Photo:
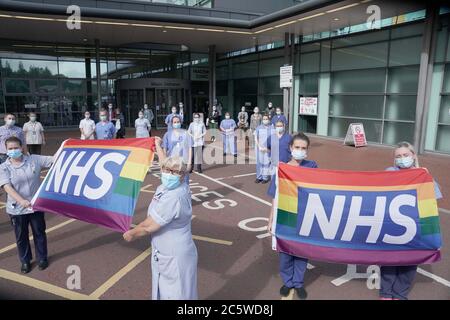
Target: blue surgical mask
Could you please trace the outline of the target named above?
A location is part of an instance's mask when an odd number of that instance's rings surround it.
[[[409,157],[396,158],[395,161],[396,166],[400,168],[409,168],[414,164],[414,160],[412,157],[408,156]]]
[[[307,156],[307,154],[305,150],[298,150],[296,149],[291,152],[292,156],[295,160],[302,160],[306,158]]]
[[[12,150],[8,150],[7,153],[8,157],[15,159],[20,158],[22,155],[22,150],[20,149],[14,149]]]
[[[181,123],[175,123],[174,125],[173,123],[173,128],[177,129],[181,128]]]
[[[179,176],[168,173],[164,173],[164,171],[161,176],[161,181],[163,185],[164,186],[168,189],[171,190],[177,188],[180,184],[180,178]]]
[[[282,127],[277,127],[275,128],[276,132],[280,134],[284,132],[284,128]]]

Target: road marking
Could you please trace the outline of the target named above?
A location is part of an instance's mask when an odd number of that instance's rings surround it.
[[[450,287],[450,281],[447,280],[441,277],[427,271],[421,268],[418,268],[417,271],[419,273],[434,280],[435,281],[445,286]]]
[[[141,191],[142,192],[153,193],[156,191],[148,190],[146,189],[152,186],[152,184],[149,184],[141,188],[140,192]]]
[[[95,298],[93,298],[87,295],[63,288],[29,277],[15,273],[2,269],[0,269],[0,278],[1,278],[15,282],[43,291],[68,299],[73,300],[91,300]]]
[[[73,219],[70,219],[66,221],[64,221],[64,222],[47,229],[46,228],[46,232],[47,234],[53,231],[61,228],[77,220]],[[10,245],[1,249],[0,250],[0,255],[15,248],[16,248],[16,243],[14,243]],[[30,236],[29,239],[30,241],[33,240],[33,236]]]
[[[100,297],[128,273],[147,258],[151,253],[151,247],[139,255],[105,282],[98,288],[92,293],[88,296],[94,299],[99,299]]]
[[[439,211],[443,213],[448,214],[450,215],[450,210],[445,209],[441,208],[439,208]]]
[[[224,240],[217,239],[206,237],[194,235],[191,237],[196,240],[208,242],[212,243],[225,245],[230,246],[234,243],[233,242]]]
[[[200,176],[211,181],[212,181],[238,193],[242,194],[248,197],[264,204],[268,206],[269,206],[273,205],[269,202],[262,199],[251,194],[236,188],[232,186],[221,181],[218,181],[214,178],[212,178],[202,173],[199,173],[195,172],[195,174]]]
[[[218,180],[219,180],[219,181],[224,179],[235,178],[244,177],[249,176],[256,175],[256,173],[247,173],[249,174],[244,174],[232,176],[217,178],[215,179]]]
[[[4,202],[0,202],[0,209],[6,208],[6,203]]]
[[[295,290],[293,289],[291,289],[288,295],[289,296],[283,297],[281,297],[281,300],[293,300]]]

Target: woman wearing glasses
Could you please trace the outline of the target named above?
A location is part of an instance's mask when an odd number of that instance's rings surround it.
[[[156,190],[152,201],[149,206],[147,218],[136,227],[122,235],[126,241],[131,241],[139,237],[151,235],[151,241],[152,253],[151,257],[152,277],[152,300],[193,300],[198,299],[197,288],[197,250],[192,238],[191,225],[192,211],[191,196],[189,186],[182,182],[187,172],[187,167],[180,157],[170,157],[166,158],[161,147],[161,139],[156,137],[156,147],[161,167],[161,184]]]

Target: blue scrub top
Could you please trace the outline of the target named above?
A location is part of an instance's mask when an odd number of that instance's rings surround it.
[[[440,190],[439,184],[433,179],[434,181],[434,187],[435,191],[436,199],[440,199],[443,198],[442,194]],[[398,167],[389,167],[384,170],[386,171],[396,171],[403,170]]]
[[[276,175],[273,175],[267,193],[272,199],[274,199],[276,194]],[[300,167],[311,168],[318,168],[318,166],[316,162],[312,160],[308,160],[304,159],[299,165]]]
[[[285,116],[286,115],[280,114],[282,115],[275,115],[271,118],[271,122],[274,127],[276,124],[276,122],[281,121],[285,124],[286,127],[287,123],[287,120]]]
[[[220,124],[220,128],[225,129],[234,129],[236,128],[236,124],[235,120],[231,119],[226,119],[222,120]]]
[[[264,126],[266,125],[261,124],[256,128],[255,133],[259,143],[261,146],[269,148],[270,140],[271,136],[274,134],[274,130],[272,126],[270,125]]]
[[[277,155],[272,153],[272,163],[277,164],[279,163],[277,162],[282,162],[286,163],[290,161],[291,157],[290,145],[292,138],[292,136],[286,132],[279,138],[275,133],[268,142],[268,150],[269,148],[272,152],[272,141],[277,142],[278,146],[273,146],[274,148],[278,147],[279,152],[278,153],[278,160],[276,157]]]
[[[166,150],[166,156],[168,157],[177,156],[182,157],[187,164],[187,159],[185,159],[188,155],[189,148],[191,147],[191,140],[186,130],[182,129],[177,130],[179,131],[171,130],[164,134],[162,147]],[[180,133],[177,135],[174,133],[176,132]],[[176,151],[176,154],[173,152]]]
[[[112,122],[103,123],[99,121],[96,125],[95,130],[96,136],[98,140],[109,140],[114,138],[114,135],[116,131],[115,126]]]
[[[182,124],[183,122],[183,115],[181,115],[177,113],[174,114],[172,113],[170,114],[168,114],[165,119],[165,122],[169,129],[172,129],[172,118],[175,116],[179,117]]]

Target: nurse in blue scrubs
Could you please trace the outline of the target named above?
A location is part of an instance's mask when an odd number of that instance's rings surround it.
[[[307,293],[304,287],[304,277],[307,267],[308,260],[305,258],[295,256],[281,252],[279,254],[279,263],[280,275],[283,281],[283,285],[280,289],[280,295],[284,296],[288,296],[291,289],[294,289],[300,299],[307,299]],[[318,168],[317,163],[314,161],[306,159],[310,144],[309,138],[304,133],[297,133],[292,138],[290,145],[290,149],[292,157],[287,163],[288,165],[305,167],[306,168]],[[272,232],[272,228],[274,211],[276,208],[275,198],[276,194],[276,179],[272,179],[267,194],[273,199],[270,214],[268,229],[271,234]]]
[[[220,131],[222,132],[223,144],[223,155],[226,156],[226,154],[231,154],[235,157],[237,157],[236,142],[235,129],[236,131],[237,126],[235,120],[231,119],[230,114],[231,113],[227,112],[225,114],[225,119],[221,121],[220,126]]]
[[[288,122],[286,117],[282,112],[281,108],[277,106],[275,114],[271,119],[271,122],[274,127],[278,121],[282,121],[287,128],[287,126]]]
[[[278,121],[274,124],[275,126],[275,132],[269,140],[268,143],[268,148],[271,152],[271,157],[272,167],[275,169],[279,162],[288,163],[291,159],[291,155],[290,144],[292,139],[291,135],[287,132],[285,124],[283,121]]]
[[[271,174],[271,164],[270,153],[268,147],[268,142],[273,134],[273,128],[270,122],[268,115],[264,115],[262,119],[262,124],[257,127],[255,133],[255,138],[256,146],[255,144],[256,166],[256,178],[255,183],[262,183],[264,184],[269,182]]]
[[[417,265],[411,265],[407,266],[380,266],[380,274],[381,278],[379,295],[381,300],[407,300],[410,291],[417,271]],[[399,142],[394,151],[394,166],[387,168],[386,171],[393,171],[404,170],[414,168],[419,168],[418,158],[414,148],[409,142]],[[436,199],[442,199],[442,194],[437,183],[434,182]]]
[[[181,128],[181,118],[177,116],[173,116],[171,125],[172,129],[167,131],[163,136],[162,145],[163,150],[166,157],[180,157],[183,159],[184,163],[188,165],[188,172],[190,171],[191,165],[192,150],[191,147],[192,143],[191,138],[186,130]],[[184,175],[185,181],[189,182],[189,175]]]

